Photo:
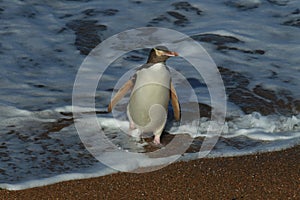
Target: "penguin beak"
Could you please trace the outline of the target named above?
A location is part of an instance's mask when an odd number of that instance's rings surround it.
[[[163,55],[171,57],[180,55],[176,52],[168,51],[169,52],[164,52]]]

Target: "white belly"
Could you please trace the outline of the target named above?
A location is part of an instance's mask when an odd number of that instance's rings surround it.
[[[129,117],[134,123],[138,127],[144,131],[155,132],[154,130],[163,128],[166,122],[166,116],[170,95],[170,79],[171,81],[170,73],[162,63],[158,63],[153,66],[149,68],[145,68],[138,71],[136,75],[136,81],[133,89],[131,95],[128,107],[128,113]],[[151,109],[151,117],[149,113]]]

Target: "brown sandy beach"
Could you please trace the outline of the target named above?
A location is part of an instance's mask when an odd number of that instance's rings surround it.
[[[180,162],[174,163],[160,170],[147,173],[138,174],[130,173],[119,173],[96,178],[63,182],[47,186],[18,191],[14,191],[0,190],[0,199],[88,199],[237,199],[300,199],[300,145],[293,148],[281,151],[244,156],[221,158],[208,158],[185,162]]]

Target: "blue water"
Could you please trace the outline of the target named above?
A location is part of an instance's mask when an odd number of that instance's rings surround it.
[[[298,145],[300,141],[300,80],[300,23],[300,2],[296,0],[274,0],[270,1],[256,0],[233,1],[229,0],[213,1],[99,1],[38,1],[2,0],[0,4],[0,114],[0,188],[19,189],[49,184],[60,181],[104,175],[115,171],[102,164],[90,154],[80,140],[72,119],[72,94],[76,73],[89,52],[102,41],[122,31],[140,27],[162,27],[175,30],[190,36],[203,46],[219,68],[225,84],[227,97],[227,117],[222,136],[215,149],[209,156],[225,156],[251,154],[256,152],[273,151]],[[148,49],[130,53],[115,61],[100,81],[96,99],[97,110],[105,109],[111,96],[114,86],[120,77],[129,70],[145,62],[148,53]],[[111,114],[97,114],[98,119],[108,134],[108,138],[121,149],[136,152],[145,151],[142,145],[129,137],[122,135],[114,126]],[[196,91],[198,103],[210,105],[210,97],[203,79],[195,74],[184,59],[177,58],[167,63],[183,74]],[[176,134],[188,133],[193,138],[199,137],[199,132],[193,132],[197,128],[204,138],[210,118],[202,115],[200,122],[188,127],[177,127],[169,124],[169,133]],[[179,88],[178,94],[186,98],[185,88]],[[135,165],[129,166],[124,170],[141,167],[138,161]],[[126,128],[126,123],[121,116],[119,123]],[[186,158],[194,158],[191,153],[186,153]],[[186,104],[190,103],[187,98],[182,101]]]

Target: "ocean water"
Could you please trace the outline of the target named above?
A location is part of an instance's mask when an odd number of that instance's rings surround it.
[[[132,171],[179,160],[199,159],[202,146],[208,138],[213,137],[208,132],[210,124],[214,123],[211,117],[211,98],[205,79],[197,74],[188,62],[182,57],[171,58],[167,64],[173,69],[174,81],[183,111],[195,117],[180,125],[169,118],[162,141],[166,145],[160,150],[152,146],[148,138],[141,140],[128,136],[128,123],[124,111],[128,96],[117,105],[113,113],[104,113],[111,97],[115,92],[114,88],[121,85],[123,81],[117,82],[127,73],[132,73],[134,69],[146,61],[149,49],[136,50],[122,56],[113,62],[100,79],[96,91],[95,108],[72,107],[72,94],[77,72],[85,61],[88,55],[97,45],[114,35],[126,30],[142,27],[162,27],[178,31],[191,37],[205,49],[215,63],[224,83],[226,94],[226,118],[216,143],[205,157],[237,156],[284,149],[300,144],[300,39],[300,2],[296,0],[252,0],[188,1],[125,1],[69,0],[41,1],[2,0],[0,4],[0,95],[0,188],[16,190],[45,185],[67,180],[94,177],[122,171]],[[99,131],[93,128],[95,123],[99,124],[106,136],[106,141],[98,140]],[[76,126],[77,121],[85,124],[86,135],[80,135]],[[86,139],[100,147],[94,149],[82,142]],[[111,144],[122,153],[111,151]],[[187,142],[179,143],[184,150],[175,145],[183,139]],[[177,81],[180,76],[184,77],[186,82]],[[83,115],[88,118],[74,118],[73,114],[77,116]],[[160,157],[163,153],[167,153],[164,159]],[[172,153],[166,152],[169,146]]]

